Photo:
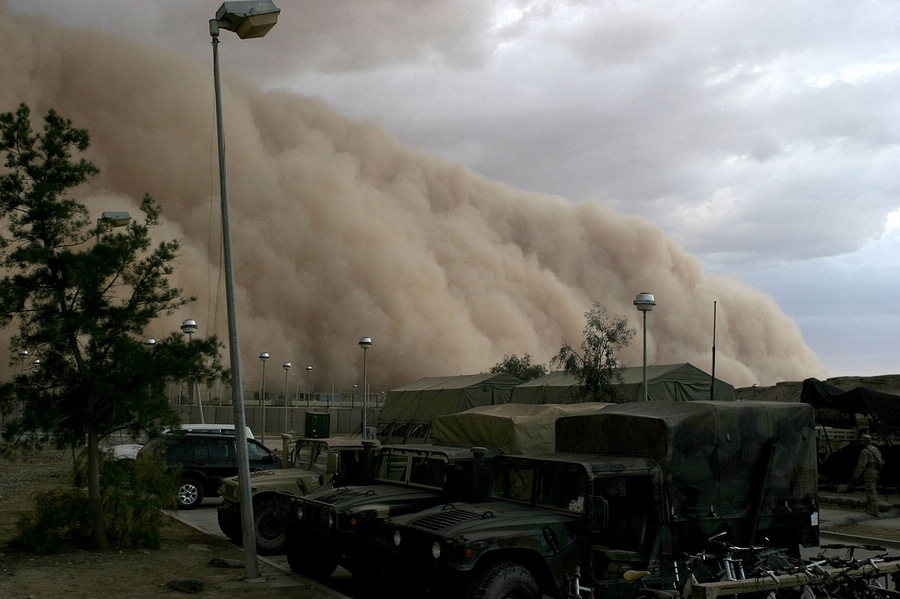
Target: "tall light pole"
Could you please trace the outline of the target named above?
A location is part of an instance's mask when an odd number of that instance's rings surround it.
[[[654,296],[650,293],[646,292],[641,292],[633,302],[636,308],[643,313],[643,374],[642,378],[643,400],[648,401],[647,378],[647,312],[651,311],[656,304]]]
[[[367,410],[368,406],[367,369],[367,350],[372,347],[372,339],[369,337],[362,337],[358,343],[363,350],[364,359],[363,362],[363,385],[362,389],[363,397],[362,437],[363,439],[367,439]]]
[[[306,367],[307,374],[308,376],[306,398],[307,404],[308,408],[310,404],[310,391],[311,373],[314,368],[310,365]]]
[[[235,299],[234,271],[232,259],[226,172],[225,147],[218,51],[218,38],[220,27],[234,32],[242,39],[262,37],[276,24],[280,10],[269,0],[256,2],[224,2],[209,23],[213,49],[214,79],[221,208],[223,236],[223,246],[230,361],[231,366],[236,435],[236,443],[243,539],[256,539],[250,483],[249,459],[246,440],[245,419]],[[244,542],[246,577],[252,579],[259,578],[259,569],[255,542]]]
[[[285,432],[289,431],[293,427],[289,427],[288,420],[289,407],[288,388],[288,373],[292,366],[291,362],[285,362],[282,366],[285,372],[284,399],[285,404],[284,411],[284,422]]]
[[[25,375],[25,361],[29,355],[29,351],[27,350],[22,350],[19,352],[19,356],[21,365],[21,374]]]
[[[202,403],[202,398],[199,392],[199,385],[192,376],[189,381],[189,404],[192,410],[195,392],[195,388],[197,388],[197,397],[201,423],[205,425],[205,418]],[[188,319],[183,321],[180,327],[183,333],[187,334],[189,338],[189,345],[192,340],[192,335],[197,332],[198,328],[196,321],[192,319]]]
[[[270,357],[267,352],[262,352],[259,356],[259,358],[262,363],[262,374],[260,398],[260,404],[262,412],[262,427],[261,442],[265,444],[266,418],[266,407],[265,403],[266,385],[266,364]]]

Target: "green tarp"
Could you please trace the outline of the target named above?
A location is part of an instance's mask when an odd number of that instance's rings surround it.
[[[759,507],[766,513],[815,496],[817,492],[817,465],[813,410],[809,405],[797,402],[642,402],[613,405],[593,415],[558,418],[556,426],[557,451],[597,452],[651,458],[663,467],[673,516],[687,518],[714,515],[721,518],[741,517],[750,513],[758,493],[762,493]]]
[[[504,453],[529,455],[554,452],[555,448],[555,423],[558,417],[595,413],[613,404],[592,402],[583,402],[578,404],[560,405],[556,404],[544,405],[510,404],[478,407],[458,413],[436,416],[432,422],[431,440],[437,444],[459,446],[479,446],[495,448]]]
[[[647,379],[648,399],[652,401],[695,401],[702,400],[733,401],[735,398],[733,386],[716,378],[714,397],[710,397],[711,376],[689,363],[667,365],[653,365],[647,367]],[[515,403],[543,404],[558,403],[573,403],[585,400],[579,392],[579,386],[576,379],[567,373],[559,371],[521,384],[512,390],[511,401]],[[623,382],[617,386],[622,402],[639,401],[643,399],[643,367],[629,367],[623,369]]]
[[[380,414],[378,437],[384,442],[393,443],[429,439],[432,419],[438,415],[456,413],[480,406],[498,405],[509,403],[511,389],[522,382],[519,378],[506,373],[482,373],[482,374],[439,377],[426,377],[387,392]]]

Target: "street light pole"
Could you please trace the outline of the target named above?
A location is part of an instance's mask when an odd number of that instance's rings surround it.
[[[226,2],[221,5],[214,18],[208,22],[213,47],[214,83],[222,224],[227,316],[236,436],[236,443],[243,540],[256,539],[250,484],[249,460],[246,437],[246,428],[238,336],[233,262],[232,258],[226,171],[225,148],[218,49],[218,37],[220,28],[233,31],[242,39],[264,36],[276,23],[280,10],[269,0],[256,2]],[[256,544],[252,542],[244,542],[246,578],[251,579],[259,578]]]
[[[372,339],[369,337],[362,337],[358,343],[363,350],[364,357],[363,364],[363,389],[362,387],[363,398],[362,438],[367,439],[367,417],[368,399],[367,376],[367,350],[372,347]]]
[[[293,427],[289,427],[288,420],[289,407],[288,388],[288,373],[292,366],[291,362],[285,362],[282,366],[285,372],[284,399],[285,404],[284,411],[284,428],[285,432],[289,431]]]
[[[648,402],[647,376],[647,312],[652,310],[656,304],[654,296],[650,293],[646,292],[641,292],[633,302],[636,308],[643,313],[643,363],[642,380],[643,400]]]
[[[199,392],[199,385],[195,379],[192,376],[189,381],[189,404],[192,410],[195,391],[195,387],[197,391],[196,395],[197,397],[201,424],[205,424],[205,420],[202,402],[202,398]],[[188,319],[183,321],[180,327],[183,332],[189,336],[189,345],[192,340],[192,336],[198,329],[196,321],[192,319]]]
[[[266,385],[266,364],[270,357],[267,352],[264,352],[259,355],[259,358],[262,363],[262,376],[260,398],[260,404],[262,412],[262,427],[261,442],[265,444],[266,420],[266,407],[265,403]]]
[[[310,404],[310,390],[311,372],[314,368],[311,366],[307,366],[306,369],[308,376],[307,389],[306,396],[307,404],[308,408]]]

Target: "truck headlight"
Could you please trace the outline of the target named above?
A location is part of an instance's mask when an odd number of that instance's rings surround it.
[[[401,543],[401,534],[399,530],[395,530],[393,533],[393,542],[395,546],[395,547],[399,547]]]
[[[439,559],[441,554],[441,547],[439,541],[435,541],[432,543],[431,552],[433,559]]]

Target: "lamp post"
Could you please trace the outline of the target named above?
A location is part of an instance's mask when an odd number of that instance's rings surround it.
[[[19,356],[21,365],[21,374],[25,375],[25,367],[24,365],[27,358],[29,354],[29,350],[22,350],[19,352]]]
[[[192,376],[189,381],[189,404],[192,409],[196,387],[197,391],[196,395],[198,403],[200,419],[200,423],[205,424],[205,420],[201,397],[199,391],[199,386],[196,380]],[[189,338],[189,345],[192,340],[192,335],[197,332],[198,328],[196,321],[192,319],[188,319],[183,321],[180,327],[183,333],[187,334]]]
[[[291,430],[292,427],[289,427],[288,422],[288,412],[289,414],[288,405],[289,401],[288,396],[288,373],[292,366],[291,362],[285,362],[282,366],[285,372],[284,399],[285,404],[284,411],[284,423],[285,431]]]
[[[647,312],[652,310],[656,304],[654,296],[650,293],[646,292],[641,292],[636,298],[633,303],[638,310],[642,312],[643,316],[643,365],[642,378],[643,400],[648,401],[647,377]]]
[[[242,529],[243,539],[255,539],[255,527],[250,486],[249,460],[246,439],[245,420],[236,313],[234,270],[232,260],[226,172],[225,147],[218,51],[218,38],[220,27],[234,32],[242,39],[262,37],[275,25],[280,11],[271,0],[256,2],[224,2],[208,24],[213,47],[214,81],[221,207],[227,314],[229,337],[229,347],[233,392],[233,405],[235,417],[237,461],[241,502]],[[252,579],[259,578],[259,569],[255,542],[244,542],[246,577]]]
[[[311,373],[313,369],[311,365],[306,367],[307,374],[308,376],[306,398],[307,404],[308,408],[310,404],[310,389]]]
[[[262,363],[262,374],[260,398],[260,404],[262,411],[262,427],[261,442],[265,443],[266,419],[266,409],[265,402],[266,386],[265,382],[266,372],[266,364],[270,357],[267,352],[264,352],[259,355],[259,358]]]
[[[367,412],[368,404],[367,381],[367,350],[372,347],[372,339],[369,337],[362,337],[358,343],[363,350],[364,359],[363,362],[363,385],[362,389],[363,399],[362,439],[367,439]]]

